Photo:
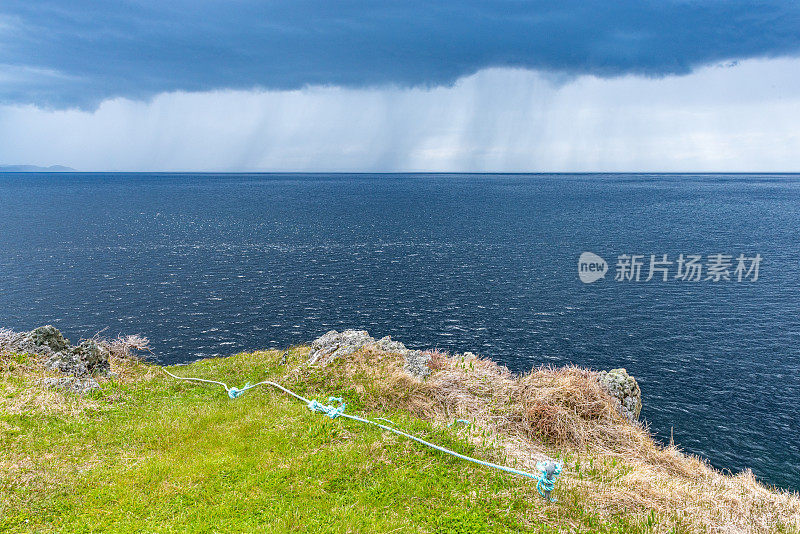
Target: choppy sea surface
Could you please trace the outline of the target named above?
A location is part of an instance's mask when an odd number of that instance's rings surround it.
[[[104,329],[106,335],[141,333],[151,338],[160,361],[170,363],[308,341],[331,329],[360,328],[376,337],[390,335],[412,347],[479,352],[520,372],[544,364],[573,364],[599,369],[624,367],[639,380],[645,398],[642,416],[661,440],[673,438],[687,451],[708,457],[716,467],[737,471],[749,467],[765,482],[800,490],[800,175],[593,175],[85,174],[0,174],[0,325],[20,330],[51,323],[74,341]],[[730,280],[676,280],[676,262],[647,281],[651,254],[662,260],[677,262],[679,255],[731,255]],[[588,250],[608,261],[609,274],[590,285],[579,281],[578,257]],[[620,255],[643,255],[640,280],[614,280]],[[761,258],[758,277],[736,281],[738,255]]]

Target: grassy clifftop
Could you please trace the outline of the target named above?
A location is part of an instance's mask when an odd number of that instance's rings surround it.
[[[114,357],[110,365],[116,376],[97,379],[101,388],[83,396],[42,385],[50,374],[31,355],[5,351],[0,357],[0,532],[517,532],[799,532],[800,500],[796,494],[774,491],[759,484],[749,473],[728,477],[673,447],[661,447],[642,429],[620,416],[591,373],[578,368],[540,369],[519,377],[488,361],[430,353],[431,376],[421,382],[405,372],[401,355],[368,347],[323,365],[308,365],[308,346],[286,351],[262,351],[203,361],[171,369],[176,374],[220,380],[235,386],[270,378],[310,398],[345,397],[348,412],[370,418],[385,417],[402,429],[465,454],[531,471],[537,458],[552,457],[564,463],[564,471],[555,488],[556,503],[545,502],[536,492],[535,482],[463,462],[371,426],[324,417],[275,389],[257,388],[231,400],[221,388],[169,379],[158,366]],[[470,426],[446,426],[456,418],[472,420]]]

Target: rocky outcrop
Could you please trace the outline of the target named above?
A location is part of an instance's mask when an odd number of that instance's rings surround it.
[[[418,350],[408,350],[404,353],[405,359],[405,364],[404,368],[407,373],[419,379],[423,379],[430,375],[431,371],[429,364],[431,357],[429,353]]]
[[[66,376],[46,378],[41,382],[47,386],[70,390],[80,393],[85,393],[100,387],[91,376],[98,373],[107,374],[110,370],[109,351],[95,340],[86,340],[75,346],[71,346],[68,341],[57,328],[51,325],[45,325],[37,328],[30,332],[18,333],[4,330],[2,338],[2,349],[32,354],[38,357],[46,369],[59,372]]]
[[[55,353],[44,361],[45,368],[52,371],[56,371],[78,377],[84,376],[90,374],[85,363],[81,361],[80,357],[71,350],[66,350]]]
[[[107,373],[110,369],[108,350],[103,347],[93,340],[87,340],[75,347],[67,347],[66,349],[54,354],[45,361],[45,367],[51,370],[55,370],[78,377],[82,377],[90,374],[101,373]]]
[[[69,348],[69,342],[58,329],[51,325],[46,325],[37,328],[30,332],[25,337],[25,341],[31,344],[38,349],[48,349],[54,352],[59,352]]]
[[[44,357],[50,356],[56,352],[63,350],[69,346],[68,340],[64,338],[60,331],[51,325],[46,325],[29,332],[17,332],[7,329],[0,329],[0,349],[4,350],[29,353]]]
[[[309,363],[325,365],[336,359],[353,353],[361,349],[367,344],[375,342],[374,338],[370,337],[367,331],[351,330],[346,330],[340,333],[335,330],[331,330],[315,340],[311,344],[312,350],[309,356]]]
[[[408,349],[403,343],[393,340],[389,336],[376,340],[370,336],[367,331],[359,330],[346,330],[342,332],[332,330],[312,342],[309,357],[309,363],[324,365],[329,363],[335,359],[349,355],[368,346],[372,346],[385,352],[399,354],[405,357],[405,370],[411,375],[418,379],[425,379],[432,371],[428,365],[431,355],[422,351]]]
[[[110,370],[109,357],[110,355],[108,350],[94,340],[89,339],[84,341],[76,347],[71,350],[72,354],[76,356],[86,367],[88,373],[98,373],[96,372],[106,373]]]
[[[620,413],[632,422],[637,420],[641,411],[642,405],[641,391],[635,378],[629,375],[624,367],[598,373],[598,380],[602,389],[618,402],[617,408]]]

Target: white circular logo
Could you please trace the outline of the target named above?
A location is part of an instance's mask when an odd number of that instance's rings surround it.
[[[587,284],[592,283],[601,278],[604,278],[608,270],[608,264],[603,258],[591,252],[583,252],[580,256],[578,262],[578,274],[581,281]]]

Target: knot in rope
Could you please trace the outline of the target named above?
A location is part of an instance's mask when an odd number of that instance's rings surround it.
[[[550,497],[550,493],[553,489],[556,481],[561,473],[562,468],[561,464],[551,461],[546,461],[544,462],[537,462],[536,467],[538,474],[534,477],[537,481],[537,490],[541,496],[555,503],[555,499]]]
[[[229,398],[234,399],[239,397],[244,394],[246,390],[252,387],[249,382],[241,389],[234,387],[228,388],[227,391]]]
[[[344,413],[345,404],[342,398],[336,397],[329,397],[328,403],[338,402],[340,406],[325,405],[315,400],[310,400],[274,382],[265,380],[252,385],[248,383],[242,388],[229,387],[224,382],[202,378],[177,376],[162,367],[164,373],[178,380],[182,380],[213,384],[223,387],[231,399],[237,398],[249,389],[262,385],[267,385],[276,388],[306,404],[311,411],[323,413],[333,419],[340,416],[355,421],[366,424],[374,425],[382,429],[404,437],[436,450],[466,461],[505,472],[537,480],[537,490],[547,499],[556,479],[561,472],[561,466],[552,461],[537,463],[537,474],[531,473],[469,457],[394,428],[394,423],[387,419],[380,418],[393,426],[387,426],[371,420]],[[457,420],[457,422],[468,424],[468,420]]]
[[[329,397],[328,403],[336,402],[340,403],[338,407],[330,404],[326,405],[314,400],[309,401],[307,406],[311,411],[323,413],[332,419],[334,419],[344,412],[346,405],[341,397]]]

